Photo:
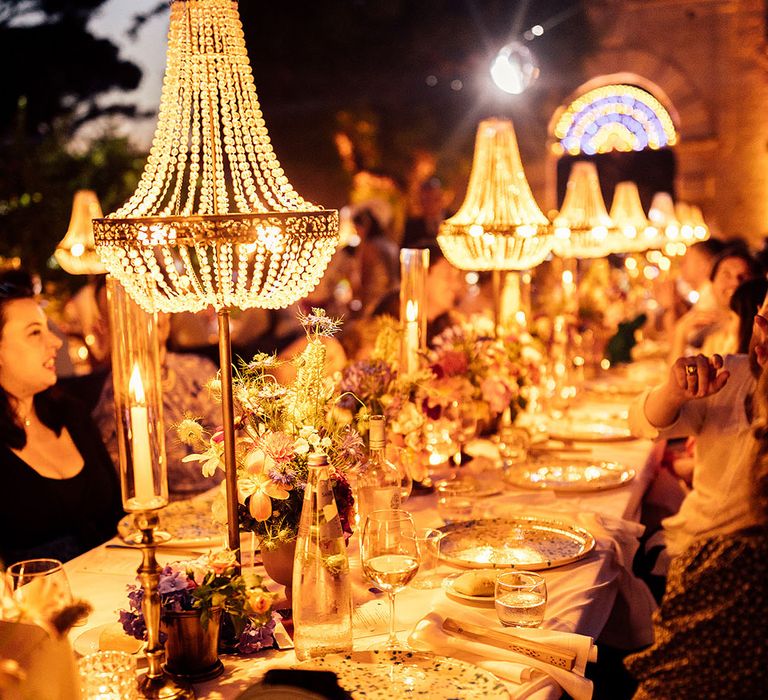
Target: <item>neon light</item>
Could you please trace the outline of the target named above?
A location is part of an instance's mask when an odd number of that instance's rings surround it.
[[[646,91],[630,85],[609,85],[589,91],[572,102],[560,117],[554,131],[564,151],[572,155],[603,153],[614,150],[623,151],[640,151],[646,149],[656,150],[676,144],[677,136],[670,115],[660,102]]]

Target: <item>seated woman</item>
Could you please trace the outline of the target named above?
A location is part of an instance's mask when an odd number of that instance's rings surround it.
[[[0,453],[4,495],[0,515],[0,558],[7,565],[22,559],[45,557],[67,561],[111,537],[122,514],[119,487],[114,467],[87,412],[72,402],[57,397],[53,389],[57,379],[54,363],[61,341],[49,330],[46,317],[29,288],[0,281]]]
[[[626,659],[626,666],[641,683],[634,699],[675,700],[710,698],[764,698],[768,672],[768,646],[765,641],[768,624],[768,470],[768,373],[763,369],[754,398],[757,417],[753,424],[756,447],[753,456],[751,480],[752,508],[756,524],[725,534],[715,535],[696,541],[671,564],[664,601],[654,617],[655,641],[651,647]]]
[[[738,318],[730,307],[730,300],[738,286],[748,280],[759,277],[763,274],[759,265],[743,246],[733,245],[724,250],[715,260],[710,275],[712,297],[714,301],[714,308],[703,310],[696,307],[681,317],[675,325],[669,356],[669,363],[672,364],[677,358],[686,354],[692,336],[695,336],[703,354],[708,355],[717,353],[723,355],[736,353],[738,341]]]

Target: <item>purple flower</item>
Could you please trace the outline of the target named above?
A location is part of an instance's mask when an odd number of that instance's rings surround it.
[[[279,614],[273,613],[272,619],[264,625],[260,626],[255,626],[251,620],[245,626],[236,645],[240,654],[249,654],[274,645],[274,630],[276,623],[280,618]]]
[[[186,573],[181,571],[174,571],[171,566],[166,566],[161,573],[158,586],[158,591],[161,596],[188,589],[190,583],[186,576]]]
[[[296,472],[291,469],[286,469],[283,471],[273,468],[268,471],[268,477],[274,482],[285,487],[290,487],[294,484],[296,477]]]
[[[338,455],[346,464],[348,469],[353,470],[359,467],[366,459],[366,453],[364,444],[362,439],[357,431],[348,426],[342,434],[338,450]]]
[[[377,359],[373,360],[367,359],[355,362],[344,368],[339,386],[342,396],[339,402],[340,407],[353,411],[357,409],[360,401],[366,404],[378,399],[386,393],[393,378],[392,368],[387,362]]]
[[[121,610],[119,614],[119,620],[126,634],[140,640],[146,640],[146,626],[143,616],[129,611]]]
[[[128,592],[128,596],[130,607],[133,610],[141,611],[141,609],[144,593],[142,588],[130,584],[127,586]]]

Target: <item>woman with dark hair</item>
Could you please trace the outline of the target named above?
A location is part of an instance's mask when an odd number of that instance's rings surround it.
[[[713,308],[705,310],[693,309],[681,317],[675,325],[669,356],[669,364],[674,363],[680,357],[690,353],[687,348],[692,335],[696,337],[701,353],[708,356],[714,354],[726,355],[736,353],[738,320],[729,307],[731,297],[738,286],[748,280],[763,276],[761,268],[743,245],[732,244],[720,253],[713,263],[710,275]]]
[[[762,304],[768,290],[768,279],[762,276],[747,281],[738,286],[730,299],[730,309],[739,317],[737,336],[738,345],[736,350],[737,354],[748,354],[752,335],[755,314]]]
[[[47,557],[66,561],[113,536],[122,511],[116,474],[110,459],[87,412],[74,403],[57,397],[53,388],[56,383],[55,357],[61,342],[49,329],[46,317],[30,288],[0,279],[0,476],[3,492],[0,508],[0,559],[6,566],[21,559]]]

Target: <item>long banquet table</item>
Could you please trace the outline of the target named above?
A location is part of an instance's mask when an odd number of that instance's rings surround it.
[[[632,623],[624,619],[608,621],[613,611],[623,606],[616,604],[626,580],[620,561],[620,551],[607,540],[597,536],[597,547],[578,562],[544,572],[549,594],[544,628],[578,633],[598,639],[608,627],[632,637]],[[597,513],[604,518],[635,522],[639,520],[641,500],[652,476],[652,467],[649,461],[650,443],[641,439],[626,442],[590,443],[592,458],[618,461],[636,470],[635,478],[621,487],[599,492],[559,495],[509,488],[500,495],[482,500],[485,514],[502,516],[508,508],[522,514],[533,512],[558,516]],[[126,606],[126,584],[134,581],[141,554],[137,551],[107,547],[103,545],[65,564],[73,594],[91,602],[94,608],[85,627],[74,628],[70,638],[74,641],[83,632],[100,625],[116,621],[118,609]],[[219,678],[195,685],[196,697],[213,700],[233,698],[260,678],[271,667],[290,667],[296,660],[293,651],[268,650],[248,657],[223,656],[226,672]],[[362,605],[377,620],[355,618],[355,648],[370,648],[386,631],[386,600],[383,594],[373,594],[362,578],[355,536],[349,550],[356,607]],[[462,603],[448,599],[442,589],[418,590],[410,587],[397,595],[397,627],[404,639],[418,620],[437,604],[453,606],[456,615],[461,616]],[[507,683],[511,697],[541,700],[560,697],[562,691],[554,681],[540,679],[519,685]],[[443,524],[436,510],[436,496],[428,495],[411,497],[404,506],[411,511],[418,526],[435,527]],[[157,552],[161,564],[190,557],[177,555],[169,548]],[[459,570],[443,563],[439,570],[447,574]],[[495,622],[495,611],[490,607],[485,613]],[[611,643],[621,643],[613,633]]]

